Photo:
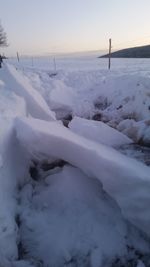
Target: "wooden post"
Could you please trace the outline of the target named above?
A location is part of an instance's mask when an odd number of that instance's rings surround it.
[[[53,60],[54,64],[54,73],[56,73],[56,61],[55,56]]]
[[[111,50],[112,46],[111,43],[111,39],[109,39],[109,56],[108,69],[110,69],[111,65]]]
[[[17,51],[17,57],[18,63],[20,59],[19,58],[19,53]]]

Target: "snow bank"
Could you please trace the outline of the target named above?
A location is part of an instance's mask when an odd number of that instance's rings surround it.
[[[132,140],[128,138],[128,137],[116,130],[104,123],[99,121],[94,121],[81,118],[77,117],[74,117],[72,121],[69,124],[69,128],[74,132],[82,136],[92,140],[101,144],[105,144],[106,145],[115,147],[127,144],[131,144],[132,142]]]
[[[31,155],[37,155],[60,158],[79,168],[89,176],[98,178],[103,184],[104,190],[110,194],[119,204],[125,217],[145,232],[150,236],[149,224],[150,222],[150,212],[149,208],[150,194],[150,169],[143,164],[135,160],[130,159],[111,148],[101,145],[79,136],[69,130],[56,122],[46,122],[35,119],[21,119],[17,118],[15,124],[16,132],[18,140],[20,141]]]
[[[32,116],[36,118],[38,118],[46,120],[55,120],[55,116],[54,114],[49,108],[45,101],[39,93],[32,87],[27,79],[27,78],[24,77],[11,65],[6,64],[0,71],[0,72],[2,79],[8,88],[14,92],[18,95],[24,98],[26,102],[27,108],[28,113]]]

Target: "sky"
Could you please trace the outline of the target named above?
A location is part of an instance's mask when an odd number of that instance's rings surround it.
[[[0,48],[2,50],[9,55],[14,55],[17,51],[23,55],[45,55],[50,53],[54,53],[99,50],[106,50],[108,45],[108,39],[112,37],[112,49],[115,50],[132,46],[150,44],[150,0],[0,0],[0,16],[1,22],[7,34],[9,46],[5,49]]]

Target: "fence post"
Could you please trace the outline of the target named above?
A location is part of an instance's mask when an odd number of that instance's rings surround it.
[[[18,63],[20,61],[19,54],[17,51],[17,57]]]
[[[109,55],[108,59],[109,57],[108,65],[108,69],[110,69],[111,65],[111,53],[112,43],[110,38],[109,41]]]

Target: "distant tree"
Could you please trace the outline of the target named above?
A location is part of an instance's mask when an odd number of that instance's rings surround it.
[[[0,47],[5,46],[7,46],[7,36],[1,24],[1,21],[0,24]]]

